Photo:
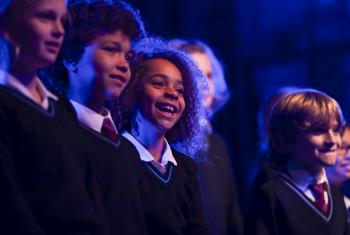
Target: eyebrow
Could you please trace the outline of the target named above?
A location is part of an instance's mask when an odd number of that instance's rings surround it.
[[[150,79],[154,77],[160,77],[166,79],[170,78],[169,77],[169,76],[162,74],[156,73],[158,74],[154,74],[148,77]],[[182,79],[178,79],[174,82],[177,84],[183,84],[183,80]]]

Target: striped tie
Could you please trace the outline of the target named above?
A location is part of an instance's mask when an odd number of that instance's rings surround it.
[[[104,118],[101,131],[102,135],[106,137],[112,141],[115,142],[117,142],[119,139],[118,135],[115,130],[113,126],[112,121],[108,118]]]
[[[315,197],[315,204],[321,209],[323,213],[327,214],[329,209],[328,205],[326,203],[324,193],[327,192],[327,183],[325,182],[322,183],[314,184],[309,185],[310,190],[311,190]]]

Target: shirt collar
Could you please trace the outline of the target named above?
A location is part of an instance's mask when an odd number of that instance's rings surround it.
[[[139,153],[141,161],[142,160],[143,161],[150,162],[154,160],[153,157],[141,143],[133,136],[129,133],[127,132],[123,132],[123,136],[129,140],[136,148]],[[170,146],[167,141],[165,138],[165,150],[162,156],[160,165],[165,166],[168,162],[172,162],[176,167],[177,165],[177,163],[172,153]]]
[[[1,75],[0,83],[4,85],[15,89],[28,98],[34,101],[35,100],[34,98],[27,88],[16,78],[12,75],[2,70],[1,71]],[[40,104],[43,108],[47,109],[49,105],[48,100],[50,98],[54,100],[58,100],[57,96],[50,92],[41,81],[39,78],[35,78],[37,85],[38,91],[40,95],[43,99],[42,103]]]
[[[77,114],[79,121],[85,125],[89,127],[95,131],[101,133],[102,126],[103,124],[103,120],[106,118],[110,119],[112,122],[113,127],[117,134],[117,130],[112,119],[110,111],[106,108],[102,107],[101,114],[96,112],[93,110],[73,100],[70,100],[70,101],[74,108]]]
[[[297,187],[304,192],[307,190],[311,183],[312,184],[321,183],[326,182],[328,185],[328,180],[324,168],[322,169],[322,173],[320,179],[318,180],[314,177],[312,176],[306,171],[305,170],[294,163],[289,163],[287,166],[287,172],[289,173],[288,177],[292,180]]]

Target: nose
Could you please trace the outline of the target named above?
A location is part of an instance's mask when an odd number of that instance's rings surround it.
[[[129,61],[127,59],[125,54],[121,53],[121,54],[117,59],[117,63],[116,68],[123,73],[125,73],[129,71]]]
[[[53,33],[52,33],[55,38],[58,38],[63,37],[63,36],[65,32],[64,26],[61,20],[57,20],[52,24],[54,24],[53,27]]]
[[[339,133],[332,130],[329,130],[327,134],[327,138],[326,139],[327,143],[334,145],[335,143],[338,146],[342,145],[341,144],[341,140],[340,135]]]
[[[177,91],[173,88],[169,86],[167,86],[165,92],[165,97],[166,97],[173,100],[177,100],[179,97]]]

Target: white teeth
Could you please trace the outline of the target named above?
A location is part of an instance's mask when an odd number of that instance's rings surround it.
[[[175,108],[173,106],[169,105],[162,105],[158,107],[163,111],[170,112],[171,113],[175,113]]]

